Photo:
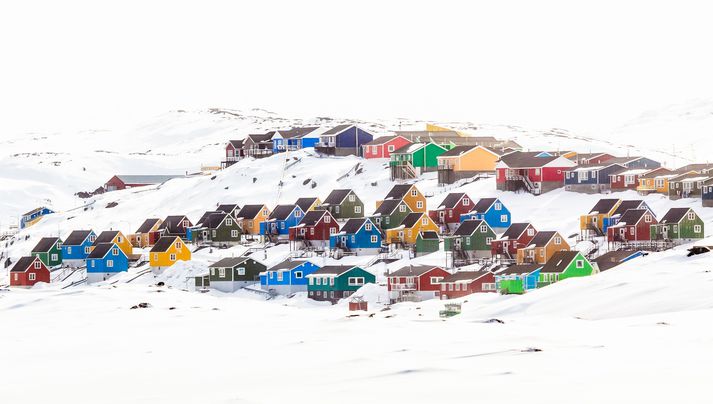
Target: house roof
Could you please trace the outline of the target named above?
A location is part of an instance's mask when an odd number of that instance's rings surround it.
[[[12,268],[10,272],[24,272],[28,270],[30,266],[34,263],[35,260],[40,258],[33,256],[24,256],[19,259]]]
[[[340,205],[344,200],[352,191],[351,189],[336,189],[331,191],[327,198],[323,201],[323,205]]]
[[[404,137],[403,136],[397,135],[392,135],[390,136],[383,136],[376,138],[369,142],[363,145],[369,146],[370,145],[381,145],[400,137]]]
[[[395,151],[391,152],[392,156],[394,154],[409,154],[414,152],[420,149],[428,144],[429,143],[411,143],[395,150]]]
[[[613,213],[612,216],[620,216],[624,214],[627,210],[632,209],[637,209],[642,205],[643,201],[641,200],[625,200],[621,202],[621,203],[616,209]]]
[[[500,157],[500,161],[504,163],[509,167],[514,168],[520,168],[541,167],[559,158],[559,156],[548,156],[536,157],[544,152],[526,152],[516,151]]]
[[[453,236],[468,236],[473,234],[483,222],[482,220],[466,220],[461,222],[459,226],[453,234]]]
[[[113,242],[114,238],[119,234],[119,231],[103,231],[98,235],[93,244],[93,245],[97,245],[101,243],[106,243]]]
[[[711,163],[692,163],[694,164],[689,164],[684,166],[677,169],[676,168],[676,172],[683,172],[698,171],[696,172],[704,171],[713,170],[713,164]]]
[[[268,269],[268,271],[286,270],[290,270],[300,266],[310,261],[302,260],[293,260],[287,259],[275,265]]]
[[[146,219],[141,225],[136,232],[137,233],[146,233],[150,231],[160,219],[156,218],[149,218],[151,219]]]
[[[487,271],[460,271],[445,277],[441,282],[444,283],[467,282],[476,280],[484,276],[491,274],[491,272]]]
[[[388,276],[397,276],[395,277],[404,276],[420,276],[436,268],[441,268],[433,265],[412,265],[410,266],[406,266],[402,267],[395,271],[389,274]]]
[[[64,246],[77,246],[82,244],[92,232],[92,230],[76,230],[72,231],[63,243]]]
[[[441,203],[438,208],[440,209],[443,208],[447,208],[451,209],[456,207],[458,203],[466,194],[461,192],[462,193],[449,193],[444,199]]]
[[[36,208],[23,214],[23,216],[27,216],[32,215],[32,214],[40,211],[44,209],[46,209],[46,207],[39,207],[37,208]],[[48,207],[47,209],[49,210]]]
[[[151,253],[162,252],[166,252],[176,240],[181,238],[175,236],[170,236],[166,237],[161,237],[152,248],[150,251]]]
[[[302,220],[300,221],[299,226],[313,226],[317,224],[322,218],[326,214],[328,214],[328,212],[324,210],[314,210],[306,213]]]
[[[255,218],[261,211],[264,207],[264,205],[253,204],[251,205],[244,205],[236,215],[236,217],[240,218],[251,219]]]
[[[606,199],[600,199],[589,212],[589,214],[601,214],[610,212],[617,204],[621,200],[617,199],[608,198]]]
[[[580,253],[577,251],[556,251],[551,257],[543,267],[542,266],[541,272],[546,273],[560,273],[564,272],[569,265],[575,258]]]
[[[604,254],[593,260],[597,264],[599,271],[605,271],[612,268],[617,266],[623,262],[623,261],[632,256],[639,253],[638,251],[633,251],[620,250],[616,251],[611,251]]]
[[[499,239],[508,240],[515,240],[519,238],[526,230],[531,224],[529,223],[512,223],[502,235]]]
[[[285,139],[294,138],[299,138],[304,136],[318,129],[318,127],[297,127],[299,128],[294,128],[287,130],[282,130],[278,131],[281,136]]]
[[[642,179],[647,179],[660,177],[673,175],[673,171],[662,167],[661,167],[654,169],[643,175],[638,178]]]
[[[188,219],[183,215],[173,215],[167,217],[163,222],[160,227],[160,229],[166,229],[170,231],[168,232],[173,232],[173,230],[177,230],[183,220]]]
[[[222,213],[224,212],[216,211],[207,211],[203,213],[203,214],[200,218],[195,224],[198,226],[203,226],[210,215],[217,213]]]
[[[396,135],[402,136],[410,141],[429,141],[435,139],[437,140],[442,139],[460,138],[461,136],[455,131],[450,130],[444,131],[425,131],[395,131]]]
[[[240,140],[229,140],[229,143],[236,149],[242,148],[243,144],[243,140],[242,139]]]
[[[497,275],[516,275],[529,274],[536,270],[541,268],[543,266],[540,264],[521,264],[519,265],[512,265],[501,271],[497,272]]]
[[[647,209],[628,209],[624,214],[617,223],[617,226],[624,225],[634,225],[638,223],[648,211]]]
[[[402,200],[398,199],[389,199],[383,201],[375,211],[373,215],[388,215],[392,214],[397,207],[402,203],[406,204]]]
[[[408,184],[397,184],[399,185],[394,185],[386,196],[384,200],[392,200],[390,199],[399,200],[403,199],[406,196],[413,186],[414,185]]]
[[[232,212],[240,209],[240,206],[237,204],[221,204],[217,206],[216,211],[221,211],[227,213],[232,213]]]
[[[323,135],[336,135],[348,129],[353,126],[355,126],[352,124],[345,124],[341,125],[338,125],[334,127],[323,133]]]
[[[546,246],[549,242],[557,233],[556,231],[542,231],[536,233],[536,234],[531,241],[529,245],[533,245],[537,247],[542,247]]]
[[[44,237],[40,239],[40,240],[30,252],[47,252],[58,242],[61,240],[57,237]]]
[[[255,143],[266,142],[270,140],[274,135],[275,131],[271,131],[264,134],[251,134],[247,135],[247,138],[249,138]]]
[[[315,197],[305,197],[303,198],[298,198],[296,202],[295,201],[295,205],[299,206],[303,211],[303,212],[307,212],[312,205],[319,199]]]
[[[423,240],[439,240],[439,237],[437,232],[433,231],[421,231],[419,234]]]
[[[474,206],[471,210],[471,212],[481,213],[485,213],[497,200],[497,198],[481,198]]]
[[[406,228],[412,228],[421,218],[424,213],[410,213],[406,216],[405,216],[400,225],[405,227]]]
[[[297,205],[291,204],[286,204],[282,205],[277,205],[271,213],[268,220],[286,220],[289,216],[297,207]]]
[[[106,255],[112,248],[116,244],[112,243],[98,243],[94,248],[88,256],[87,258],[90,259],[97,259],[105,257]]]
[[[162,183],[171,179],[176,178],[185,177],[182,175],[117,175],[115,176],[125,184],[136,184],[149,185]]]
[[[663,224],[668,223],[676,223],[680,222],[691,209],[689,208],[671,208],[664,216],[659,223]]]
[[[306,276],[332,275],[338,276],[350,270],[356,266],[344,265],[336,265],[334,266],[324,266],[320,268],[311,274]]]
[[[233,257],[223,258],[218,261],[214,263],[209,265],[209,268],[232,268],[243,263],[250,258],[243,256],[241,257]]]
[[[368,220],[364,218],[349,218],[339,231],[342,233],[352,234],[357,232],[364,224]]]
[[[472,150],[480,147],[498,156],[500,156],[504,153],[500,150],[480,145],[461,145],[453,148],[439,155],[438,158],[445,157],[457,157],[462,155]]]
[[[203,226],[209,229],[214,229],[218,227],[229,214],[222,212],[216,212],[208,215],[202,225]]]

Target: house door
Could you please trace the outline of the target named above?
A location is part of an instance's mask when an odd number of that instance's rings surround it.
[[[507,241],[502,243],[503,249],[503,251],[507,251],[509,247],[509,241],[508,243]]]
[[[341,240],[342,245],[346,246],[347,242],[347,236],[343,236],[342,235]]]
[[[439,218],[442,222],[444,219],[445,215],[445,211],[439,211]]]
[[[463,241],[459,238],[456,238],[454,241],[454,246],[455,244],[456,248],[460,248],[461,246],[461,241]]]

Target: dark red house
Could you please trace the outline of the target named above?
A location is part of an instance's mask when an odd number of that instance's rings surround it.
[[[225,159],[222,163],[223,168],[230,166],[241,159],[245,157],[245,151],[243,146],[243,140],[230,140],[226,146],[225,151]]]
[[[31,287],[40,282],[50,283],[50,271],[40,259],[39,257],[26,256],[19,259],[10,272],[10,285],[14,287]]]
[[[461,214],[467,214],[473,207],[473,201],[466,193],[449,193],[437,209],[429,211],[429,217],[440,227],[442,232],[445,230],[451,231],[455,229],[460,222]]]
[[[500,255],[501,257],[514,259],[516,257],[518,249],[526,247],[535,236],[537,232],[533,225],[530,223],[513,223],[502,235],[495,240],[491,242],[491,249],[493,257]]]
[[[575,166],[576,162],[562,156],[547,152],[522,152],[516,151],[502,156],[496,164],[496,189],[504,191],[525,191],[537,195],[560,188],[564,186],[565,172]]]
[[[638,168],[636,169],[631,169],[613,174],[610,175],[610,187],[612,191],[621,191],[629,189],[636,190],[639,184],[639,178],[644,175],[648,173],[653,170],[647,169]]]
[[[329,244],[330,236],[339,232],[339,225],[333,216],[326,210],[314,210],[306,213],[298,225],[289,229],[289,239],[293,248],[307,247],[326,248]]]
[[[171,179],[183,177],[182,175],[115,175],[110,180],[105,183],[104,187],[105,191],[112,191],[144,186],[160,184]]]
[[[459,298],[474,293],[480,293],[484,292],[488,293],[496,291],[495,277],[493,273],[488,271],[460,271],[444,278],[441,282],[441,294],[440,296],[442,300],[448,299]]]
[[[607,229],[607,241],[611,243],[628,243],[640,241],[650,241],[650,227],[658,223],[656,217],[647,209],[628,209],[621,217],[617,223]]]
[[[412,143],[412,142],[400,135],[396,135],[392,136],[383,136],[375,139],[363,145],[363,156],[368,159],[379,158],[390,158],[392,152]]]
[[[441,281],[451,274],[440,267],[431,265],[420,265],[418,266],[407,266],[399,269],[388,275],[388,289],[391,302],[413,301],[421,301],[440,297]]]

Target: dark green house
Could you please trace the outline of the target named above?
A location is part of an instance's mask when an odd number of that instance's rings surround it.
[[[661,241],[670,240],[679,242],[704,238],[704,222],[696,213],[692,208],[671,208],[659,222],[660,223],[650,226],[650,232],[651,240],[656,241]]]
[[[552,256],[540,270],[539,274],[539,278],[537,282],[537,288],[551,284],[568,278],[577,277],[589,276],[597,272],[588,259],[582,255],[580,251],[557,251]]]
[[[440,240],[437,232],[433,231],[424,231],[419,233],[416,240],[415,249],[415,255],[420,256],[439,251]]]
[[[463,258],[482,258],[492,256],[491,247],[491,243],[496,237],[495,233],[485,220],[475,220],[470,220],[462,221],[452,236],[444,237],[444,250],[458,253]]]
[[[267,267],[263,264],[249,257],[238,257],[224,258],[210,265],[209,266],[209,276],[208,283],[211,288],[225,292],[233,292],[248,286],[259,285],[259,277],[260,273],[266,271]]]
[[[360,218],[364,217],[364,204],[352,189],[338,189],[332,191],[324,201],[317,209],[328,210],[334,218],[338,220],[343,219],[356,218]]]
[[[365,284],[370,283],[375,283],[376,279],[375,275],[357,266],[325,266],[308,275],[308,295],[311,299],[319,301],[329,301],[333,304],[338,302],[340,299],[348,297]]]
[[[241,239],[242,231],[240,224],[233,215],[225,212],[207,212],[199,221],[198,225],[190,229],[193,240],[198,243],[205,243],[213,245],[233,245],[239,243]]]
[[[403,200],[390,199],[382,201],[370,219],[384,231],[398,226],[408,214],[413,213],[406,202]]]
[[[31,250],[31,255],[39,257],[42,262],[48,267],[51,268],[62,264],[61,240],[56,237],[46,237],[41,239],[35,247]]]

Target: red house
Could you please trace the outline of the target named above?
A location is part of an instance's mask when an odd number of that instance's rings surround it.
[[[429,265],[421,265],[419,266],[409,266],[403,267],[388,275],[388,290],[390,299],[392,303],[407,301],[421,301],[440,297],[441,281],[451,274],[440,267]]]
[[[657,219],[649,209],[628,209],[621,217],[617,223],[607,229],[607,240],[611,243],[629,243],[641,241],[650,241],[650,227],[658,223]]]
[[[314,210],[306,213],[298,225],[289,229],[289,240],[293,249],[297,249],[304,247],[326,248],[329,243],[330,236],[339,232],[339,225],[332,215],[326,210]]]
[[[504,191],[518,191],[522,190],[537,195],[563,187],[566,170],[576,166],[576,162],[562,156],[546,152],[522,152],[516,151],[502,156],[496,164],[496,189]]]
[[[460,222],[460,216],[469,212],[473,207],[473,202],[467,194],[463,193],[449,193],[444,199],[437,209],[429,211],[429,217],[440,227],[442,232],[445,230],[451,231],[455,229]]]
[[[392,136],[385,136],[377,138],[363,145],[363,156],[368,159],[379,158],[390,158],[392,152],[412,143],[412,142],[400,135],[396,135]]]
[[[228,167],[241,159],[245,157],[245,151],[243,147],[243,140],[230,140],[226,146],[225,153],[225,159],[222,163],[223,168]]]
[[[182,177],[182,175],[115,175],[110,180],[105,183],[104,188],[106,192],[144,186],[160,184],[171,179]]]
[[[652,171],[651,169],[630,169],[624,171],[613,174],[610,175],[610,186],[612,191],[620,191],[629,189],[636,190],[639,184],[639,178],[644,175]]]
[[[514,259],[516,257],[518,249],[528,246],[531,241],[535,236],[537,232],[533,225],[529,223],[514,223],[498,238],[491,242],[491,250],[494,257],[499,255],[501,257]]]
[[[19,259],[17,263],[13,267],[10,272],[10,285],[16,287],[31,287],[40,282],[50,283],[50,271],[40,259],[38,256],[27,256]]]
[[[495,276],[492,272],[486,271],[461,271],[444,278],[441,282],[441,300],[459,298],[473,293],[490,292],[496,292]]]

